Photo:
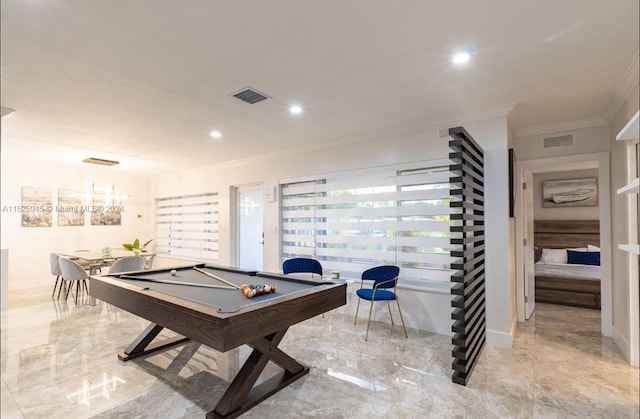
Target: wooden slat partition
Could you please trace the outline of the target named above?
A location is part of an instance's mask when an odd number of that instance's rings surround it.
[[[484,193],[484,154],[482,149],[462,126],[449,129],[450,138],[449,145],[452,151],[449,155],[451,161],[450,170],[452,174],[450,179],[451,189],[451,216],[450,238],[452,263],[451,268],[455,270],[450,278],[453,283],[451,305],[453,309],[452,316],[453,345],[452,382],[466,386],[486,340],[485,272]]]

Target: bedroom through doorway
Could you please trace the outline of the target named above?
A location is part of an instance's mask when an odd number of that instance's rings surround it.
[[[516,251],[517,314],[519,323],[528,320],[533,314],[536,302],[557,304],[576,307],[587,307],[600,313],[601,333],[606,336],[612,336],[610,196],[608,152],[583,155],[518,161],[520,208],[516,210],[516,243],[522,244]],[[553,270],[541,273],[537,271],[542,260]],[[570,197],[572,191],[577,191],[589,196],[584,198],[576,196]],[[566,272],[568,267],[584,272]],[[551,193],[561,194],[554,201]],[[593,191],[589,195],[586,190]]]

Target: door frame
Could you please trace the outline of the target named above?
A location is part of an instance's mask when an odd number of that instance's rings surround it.
[[[231,237],[233,237],[233,244],[230,248],[231,252],[230,259],[233,263],[233,266],[238,267],[240,266],[240,220],[238,214],[238,209],[239,205],[238,199],[239,195],[242,190],[264,190],[264,184],[261,182],[251,183],[231,186],[229,195],[230,201],[230,215]],[[263,237],[264,235],[264,206],[263,208]],[[262,258],[264,267],[264,246],[262,246],[263,252]]]
[[[528,293],[531,289],[531,285],[526,282],[527,276],[532,276],[526,270],[528,262],[530,264],[533,257],[533,232],[529,225],[533,223],[533,211],[527,211],[526,202],[533,202],[533,183],[532,185],[533,174],[528,167],[518,167],[516,178],[517,184],[516,215],[515,227],[516,237],[516,261],[521,262],[516,264],[516,308],[518,322],[523,322],[529,319],[535,309],[535,286],[533,286],[533,293]],[[525,220],[525,214],[532,216]],[[528,240],[526,245],[523,243],[525,238]],[[527,189],[523,188],[525,183],[527,183]],[[527,298],[532,299],[529,302]],[[526,235],[525,228],[527,229]]]
[[[600,234],[601,264],[601,333],[605,336],[611,337],[613,333],[612,300],[612,281],[611,274],[612,252],[611,229],[611,197],[609,152],[601,152],[568,156],[526,160],[518,160],[518,173],[522,170],[530,170],[533,174],[538,173],[598,168]],[[523,252],[517,242],[516,254],[516,301],[521,303],[516,304],[518,321],[524,321],[524,295]],[[516,222],[516,237],[523,237],[522,228],[523,222]],[[516,208],[518,218],[522,219],[524,215],[523,208]]]

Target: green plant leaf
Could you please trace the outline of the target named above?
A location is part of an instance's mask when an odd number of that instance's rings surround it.
[[[136,238],[133,243],[133,248],[138,249],[140,248],[140,243],[139,239]]]
[[[128,250],[132,251],[133,249],[133,245],[131,244],[122,244],[123,247]]]

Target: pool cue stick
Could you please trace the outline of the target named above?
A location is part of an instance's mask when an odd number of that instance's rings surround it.
[[[193,267],[193,269],[199,272],[217,280],[222,282],[235,288],[241,291],[241,287],[215,275],[200,269],[196,267]]]
[[[236,290],[235,288],[227,286],[208,284],[204,284],[188,282],[175,281],[169,280],[165,280],[149,278],[142,278],[134,276],[124,275],[120,275],[119,278],[122,279],[127,279],[160,283],[179,285],[194,286],[211,288],[232,290]]]

